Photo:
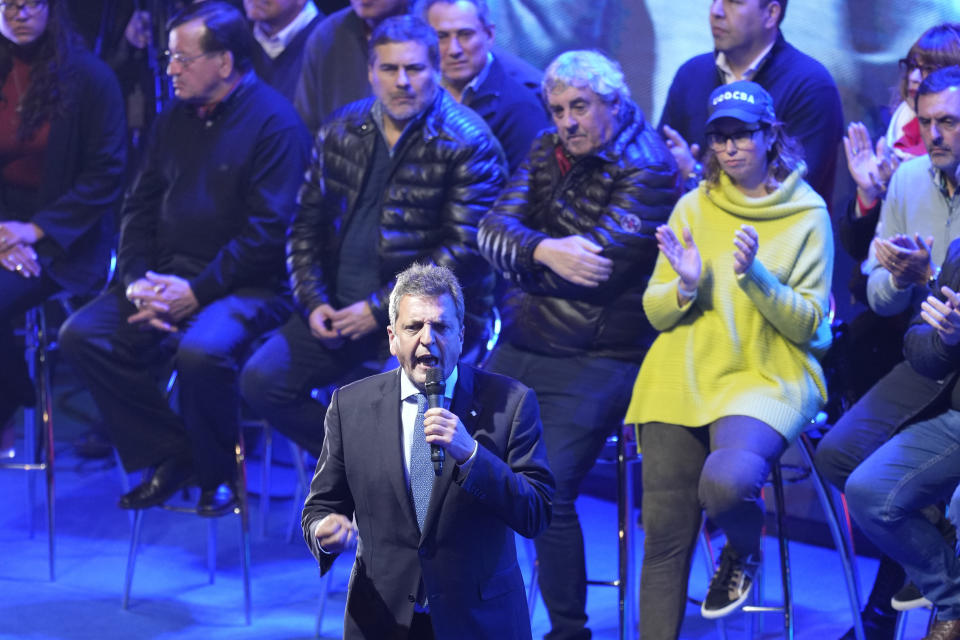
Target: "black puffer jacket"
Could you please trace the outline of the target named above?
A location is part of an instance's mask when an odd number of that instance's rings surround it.
[[[556,155],[560,141],[554,128],[535,139],[529,155],[513,176],[493,208],[481,221],[479,240],[482,252],[511,283],[503,303],[503,338],[519,349],[556,356],[588,355],[640,362],[655,334],[643,311],[641,299],[658,253],[654,229],[666,221],[679,194],[677,165],[657,133],[645,122],[642,112],[630,102],[622,105],[622,124],[609,143],[594,154],[576,159],[567,175],[562,175]],[[611,277],[595,289],[572,284],[533,260],[534,249],[545,237],[560,238],[572,235],[581,235],[602,246],[602,254],[615,263]]]
[[[435,100],[394,149],[402,160],[392,174],[382,197],[379,238],[380,280],[382,287],[367,299],[380,326],[388,325],[388,301],[397,273],[416,261],[445,265],[452,269],[462,284],[469,321],[486,317],[492,306],[493,272],[478,250],[476,238],[478,222],[494,201],[506,179],[506,162],[502,149],[482,119],[467,108],[456,103],[444,90],[439,90]],[[299,204],[287,241],[287,263],[294,296],[304,315],[330,300],[340,259],[341,235],[354,211],[373,153],[375,136],[381,135],[371,116],[372,98],[349,104],[333,115],[319,130],[313,160],[300,193]]]

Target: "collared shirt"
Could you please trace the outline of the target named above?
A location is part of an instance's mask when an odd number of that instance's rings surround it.
[[[729,65],[724,52],[719,51],[716,56],[716,66],[723,76],[723,83],[728,84],[740,80],[746,80],[751,81],[755,76],[772,49],[776,41],[770,43],[748,67],[738,78]]]
[[[402,401],[401,412],[402,435],[405,475],[409,484],[411,448],[413,443],[414,429],[417,413],[417,406],[416,395],[421,392],[408,377],[405,371],[400,368],[400,397]],[[445,408],[449,408],[453,395],[458,375],[458,367],[455,367],[445,382],[444,401]]]
[[[304,29],[319,13],[312,0],[307,0],[299,14],[285,27],[272,36],[265,33],[260,23],[255,23],[253,31],[254,36],[268,56],[273,59],[279,56],[298,33]]]
[[[488,52],[484,66],[480,71],[464,88],[461,94],[461,99],[463,103],[467,102],[471,96],[482,84],[486,80],[493,62],[493,56],[492,52]]]

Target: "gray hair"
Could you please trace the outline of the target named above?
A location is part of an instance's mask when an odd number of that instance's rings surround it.
[[[404,296],[437,297],[446,294],[450,296],[454,303],[458,320],[462,329],[464,323],[465,309],[462,289],[455,275],[448,267],[439,265],[414,263],[397,275],[395,286],[390,294],[388,310],[390,325],[395,327],[399,302]]]
[[[432,6],[439,3],[454,4],[459,0],[417,0],[412,13],[418,16],[427,23],[428,21],[427,14]],[[485,28],[489,29],[492,24],[490,17],[490,11],[486,0],[466,0],[475,6],[481,25]]]
[[[562,91],[569,87],[589,88],[606,103],[629,100],[630,92],[619,64],[596,51],[584,50],[575,50],[563,53],[553,60],[546,69],[541,86],[541,91],[545,102],[549,102],[549,94]]]

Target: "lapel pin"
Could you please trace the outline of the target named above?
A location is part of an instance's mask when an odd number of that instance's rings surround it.
[[[471,409],[473,410],[470,410],[470,414],[472,417],[476,417],[477,416],[477,412],[475,409]]]

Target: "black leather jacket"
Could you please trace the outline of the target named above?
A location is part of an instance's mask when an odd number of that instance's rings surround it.
[[[381,328],[388,324],[388,301],[397,273],[416,261],[426,261],[451,267],[463,287],[468,322],[487,316],[492,306],[493,272],[478,250],[476,237],[479,218],[491,207],[506,178],[506,163],[503,150],[481,118],[456,102],[440,88],[437,97],[400,140],[395,150],[403,159],[391,175],[382,198],[379,235],[380,276],[381,288],[370,295],[367,301]],[[373,153],[375,136],[381,135],[370,113],[375,101],[371,98],[348,104],[332,116],[319,130],[312,162],[299,197],[299,206],[287,240],[287,263],[294,297],[305,316],[321,304],[329,303],[340,259],[341,233],[354,211]]]
[[[572,168],[564,176],[557,160],[558,136],[554,128],[537,137],[529,154],[510,181],[493,208],[481,221],[479,240],[482,252],[511,283],[503,303],[503,338],[517,348],[552,356],[588,355],[640,362],[656,333],[645,318],[641,299],[657,256],[656,227],[666,221],[679,195],[678,173],[675,161],[655,130],[646,123],[640,109],[628,102],[621,106],[622,120],[617,134],[596,153],[573,160]],[[545,237],[560,238],[572,235],[584,236],[603,247],[602,254],[614,262],[612,277],[594,289],[570,283],[533,260],[534,249]]]

